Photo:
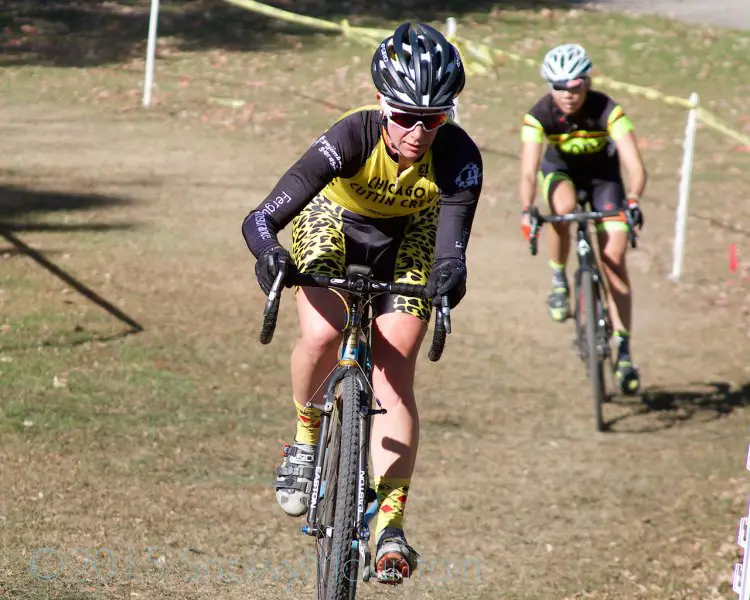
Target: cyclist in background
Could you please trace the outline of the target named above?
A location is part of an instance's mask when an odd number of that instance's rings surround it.
[[[633,125],[619,104],[605,94],[591,89],[592,62],[583,47],[573,44],[564,44],[550,50],[544,58],[541,73],[551,89],[524,117],[522,133],[520,196],[522,211],[522,230],[528,239],[529,211],[534,202],[538,176],[544,200],[555,215],[575,211],[578,190],[587,190],[594,210],[602,211],[623,208],[622,215],[596,224],[604,274],[608,282],[607,291],[618,352],[615,374],[622,391],[629,394],[637,392],[640,382],[638,370],[632,359],[630,344],[632,325],[632,294],[626,263],[628,228],[625,211],[629,211],[634,225],[641,229],[644,221],[639,202],[647,181],[646,169],[633,132]],[[550,229],[549,243],[552,284],[547,301],[550,317],[561,323],[570,316],[569,287],[565,269],[570,250],[569,223],[554,223]],[[620,160],[627,174],[627,189],[622,181]],[[546,152],[542,153],[545,140],[549,143]]]
[[[403,516],[418,447],[419,423],[414,388],[416,362],[435,301],[447,294],[451,308],[458,304],[466,292],[466,250],[482,183],[482,157],[471,137],[451,119],[455,99],[465,86],[465,72],[456,48],[431,26],[402,24],[380,44],[371,61],[371,72],[379,105],[350,110],[316,140],[279,181],[272,191],[243,221],[243,236],[256,261],[256,276],[261,287],[267,295],[282,262],[302,273],[342,277],[349,263],[370,265],[377,279],[427,285],[430,301],[387,295],[377,303],[373,342],[373,387],[387,414],[373,416],[371,454],[379,511],[375,525],[376,567],[379,580],[397,584],[416,568],[418,554],[407,543],[403,529]],[[306,514],[312,482],[314,450],[318,440],[321,413],[309,402],[322,403],[321,385],[338,360],[337,351],[346,316],[341,302],[329,289],[301,288],[296,295],[301,334],[291,356],[292,393],[298,417],[294,444],[286,447],[275,485],[280,508],[293,517]],[[279,244],[276,233],[292,223],[291,254]]]

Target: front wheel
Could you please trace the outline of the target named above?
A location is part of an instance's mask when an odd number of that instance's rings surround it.
[[[359,451],[359,412],[361,388],[355,372],[349,372],[339,384],[341,419],[341,429],[335,507],[331,545],[330,561],[327,571],[326,591],[325,600],[348,600],[354,597],[356,589],[359,560],[358,552],[353,543],[357,538],[355,530],[355,523],[357,504],[357,482]]]
[[[584,322],[579,322],[579,326],[585,329],[587,365],[593,396],[596,427],[597,431],[603,431],[605,427],[602,411],[602,406],[606,399],[603,363],[598,347],[597,325],[596,288],[591,272],[587,270],[582,273],[580,290],[582,295]]]

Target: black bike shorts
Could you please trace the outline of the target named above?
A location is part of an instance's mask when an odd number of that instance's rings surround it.
[[[292,221],[292,257],[298,269],[302,273],[339,277],[345,276],[346,267],[351,264],[360,264],[372,267],[374,279],[425,286],[433,261],[439,211],[439,205],[433,205],[420,212],[408,216],[385,218],[369,218],[354,213],[318,194]],[[428,323],[432,311],[428,301],[396,295],[381,295],[373,303],[377,314],[400,312],[413,315]]]
[[[594,211],[624,210],[618,216],[606,218],[596,222],[597,230],[616,231],[628,231],[627,219],[624,212],[626,201],[624,186],[619,175],[606,178],[598,178],[586,177],[571,172],[562,166],[545,160],[541,164],[540,181],[542,197],[549,208],[550,204],[549,200],[557,186],[563,181],[570,181],[576,191],[584,190]]]

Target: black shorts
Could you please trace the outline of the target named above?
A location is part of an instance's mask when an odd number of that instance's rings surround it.
[[[584,190],[594,211],[624,210],[626,206],[625,188],[619,173],[611,173],[609,177],[602,178],[587,176],[572,172],[563,165],[545,159],[541,162],[540,181],[543,199],[549,208],[550,198],[557,186],[563,181],[570,181],[577,191]],[[628,231],[626,215],[622,212],[618,216],[606,218],[597,223],[597,230],[616,231]]]
[[[300,272],[343,278],[347,266],[354,263],[369,266],[373,269],[373,277],[380,280],[421,285],[426,284],[433,263],[439,208],[437,204],[415,214],[401,217],[383,218],[368,218],[349,211],[319,194],[292,220],[292,258]],[[396,295],[382,295],[375,300],[376,313],[401,312],[415,316],[429,323],[431,308],[428,301]]]

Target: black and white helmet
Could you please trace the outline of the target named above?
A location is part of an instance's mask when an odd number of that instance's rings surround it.
[[[404,23],[397,28],[392,36],[385,39],[374,54],[371,65],[371,73],[376,89],[391,103],[405,107],[424,108],[452,108],[454,99],[463,89],[465,82],[464,68],[457,49],[437,30],[425,24],[416,24]]]
[[[592,62],[583,47],[577,44],[564,44],[554,48],[547,53],[544,59],[541,69],[541,76],[549,82],[557,82],[568,81],[588,77],[592,69]]]

